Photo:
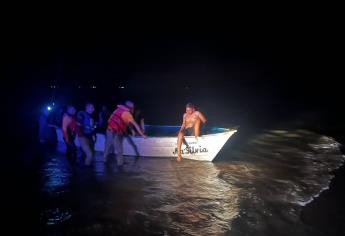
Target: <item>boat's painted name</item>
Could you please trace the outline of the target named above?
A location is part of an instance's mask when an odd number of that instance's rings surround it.
[[[206,148],[202,148],[201,146],[197,147],[191,146],[193,147],[187,147],[181,150],[182,154],[192,154],[203,153],[207,153],[208,151],[208,149]],[[173,153],[175,155],[177,155],[178,151],[178,150],[176,147]]]

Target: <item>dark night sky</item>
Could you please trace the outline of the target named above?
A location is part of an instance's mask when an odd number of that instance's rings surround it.
[[[17,28],[9,27],[6,50],[6,74],[10,85],[31,98],[32,102],[26,101],[30,106],[50,97],[53,92],[46,88],[51,84],[56,84],[61,87],[53,94],[76,102],[76,96],[102,103],[105,99],[112,104],[123,98],[129,97],[141,102],[145,108],[155,106],[161,111],[168,105],[174,112],[186,102],[192,100],[210,113],[214,112],[214,107],[232,107],[228,113],[218,113],[224,117],[237,110],[248,110],[250,114],[260,111],[279,114],[285,109],[307,110],[312,109],[324,112],[337,113],[342,90],[334,71],[338,64],[331,55],[336,47],[331,42],[335,32],[324,21],[311,18],[300,22],[287,18],[283,21],[278,21],[274,18],[262,20],[252,19],[245,22],[244,17],[230,23],[199,22],[202,24],[174,24],[152,27],[150,23],[143,22],[132,25],[110,24],[106,25],[88,22],[78,22],[50,25],[38,27],[34,24],[24,23]],[[96,90],[85,89],[93,84],[98,86]],[[120,91],[116,88],[120,85],[125,85],[126,89]],[[76,90],[78,85],[83,86],[83,90]],[[66,94],[75,96],[67,98]],[[166,116],[173,115],[168,112]],[[169,122],[175,122],[176,118]]]
[[[33,75],[35,81],[47,78],[51,74],[56,75],[59,65],[63,67],[64,75],[58,75],[60,80],[93,80],[96,76],[100,79],[106,81],[118,78],[131,78],[134,74],[138,76],[160,73],[171,75],[170,79],[185,80],[186,78],[198,81],[219,80],[229,80],[227,73],[232,73],[240,70],[248,72],[242,79],[252,82],[259,79],[261,83],[269,83],[277,79],[284,83],[288,81],[294,82],[301,79],[304,84],[315,81],[312,77],[325,67],[325,63],[330,61],[325,58],[329,52],[324,36],[327,32],[313,25],[298,26],[294,24],[280,24],[269,26],[258,24],[238,26],[234,29],[230,26],[219,29],[205,29],[157,30],[142,28],[136,31],[127,30],[119,30],[115,28],[53,28],[34,28],[27,27],[10,35],[10,53],[9,61],[14,70],[21,69],[28,76],[27,71]],[[197,74],[202,68],[210,73],[215,73],[211,78],[195,78],[192,74]],[[263,69],[267,74],[262,76]],[[239,82],[235,77],[234,82]]]

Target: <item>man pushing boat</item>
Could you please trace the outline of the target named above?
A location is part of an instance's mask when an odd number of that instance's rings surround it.
[[[133,102],[127,100],[124,105],[117,105],[117,109],[113,112],[108,121],[108,127],[106,133],[106,138],[104,154],[104,162],[107,162],[107,157],[109,153],[112,146],[114,146],[116,153],[116,157],[118,166],[122,166],[124,162],[123,157],[123,139],[126,134],[126,131],[129,124],[132,124],[138,133],[145,138],[147,137],[141,130],[139,126],[135,121],[131,113],[133,112],[134,106]]]

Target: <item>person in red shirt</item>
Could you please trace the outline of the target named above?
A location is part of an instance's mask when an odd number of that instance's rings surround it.
[[[78,126],[75,118],[76,110],[73,105],[69,105],[68,107],[67,105],[67,109],[63,116],[62,121],[62,127],[63,137],[66,144],[66,155],[71,158],[75,160],[72,161],[75,161],[76,155],[76,149],[77,151],[74,141],[76,136],[79,132],[79,128]]]

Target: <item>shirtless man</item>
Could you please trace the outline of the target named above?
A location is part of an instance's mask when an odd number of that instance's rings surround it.
[[[181,161],[182,158],[181,151],[182,142],[185,135],[188,136],[192,136],[194,135],[197,142],[200,132],[200,122],[205,123],[206,119],[204,115],[200,112],[195,110],[194,104],[190,103],[189,102],[186,106],[186,112],[183,116],[183,122],[180,129],[178,133],[178,142],[177,140],[178,154],[177,161]]]

